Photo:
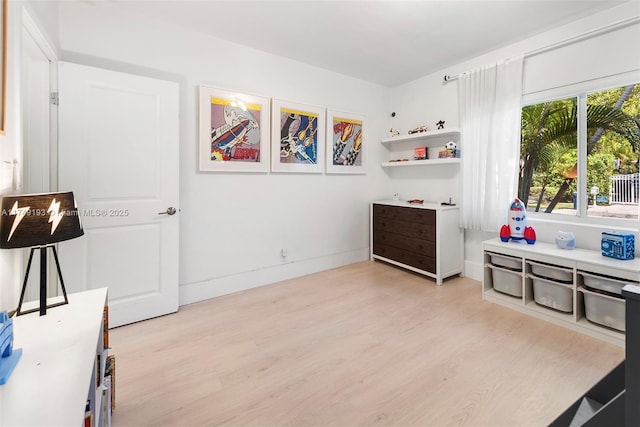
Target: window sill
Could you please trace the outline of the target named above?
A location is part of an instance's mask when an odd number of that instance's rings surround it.
[[[537,224],[549,224],[585,227],[618,231],[623,231],[640,232],[640,220],[631,218],[631,219],[608,217],[580,217],[562,214],[552,214],[528,212],[527,217],[530,223]]]

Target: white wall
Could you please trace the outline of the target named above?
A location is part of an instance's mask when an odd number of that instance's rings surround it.
[[[21,146],[20,142],[22,137],[21,123],[20,76],[20,37],[22,25],[22,11],[20,2],[9,1],[7,15],[6,99],[5,112],[5,134],[0,136],[0,195],[15,194],[19,183],[18,176],[20,171],[19,164],[21,157]],[[16,250],[0,250],[0,310],[12,310],[16,308],[24,274],[21,263],[21,252]]]
[[[48,1],[28,0],[27,5],[64,60],[176,81],[180,84],[181,204],[180,279],[182,304],[275,281],[366,258],[368,250],[368,201],[399,193],[404,197],[440,201],[452,196],[458,202],[459,166],[439,166],[431,168],[394,168],[384,171],[377,165],[388,157],[378,140],[392,127],[404,132],[423,123],[433,130],[437,121],[444,120],[446,128],[458,127],[457,83],[443,84],[442,77],[546,46],[638,14],[638,2],[629,3],[447,68],[391,90],[178,28],[170,28],[141,17],[118,14],[116,2],[60,2],[59,13]],[[369,120],[369,168],[366,176],[197,173],[197,85],[208,83],[241,91],[365,114]],[[558,63],[554,51],[528,59],[526,90],[535,92],[560,83],[551,81],[545,65]],[[597,248],[601,228],[532,221],[541,240],[551,239],[559,227],[577,232],[580,246]],[[494,235],[478,232],[465,232],[466,275],[481,280],[481,242]],[[573,56],[562,77],[576,75],[575,61],[590,51],[568,47],[563,50]],[[601,68],[602,61],[586,62],[596,76],[619,71]],[[611,48],[620,71],[629,65],[616,60],[628,55],[614,44]],[[283,246],[288,249],[290,263],[282,263],[278,254]],[[11,262],[2,257],[0,267],[3,278]],[[2,158],[14,158],[3,143]]]
[[[390,104],[397,114],[395,118],[387,118],[387,124],[404,132],[420,123],[432,127],[439,119],[446,120],[446,126],[458,126],[457,81],[443,83],[443,75],[455,75],[474,68],[555,44],[608,25],[640,15],[640,3],[634,1],[627,3],[500,49],[447,68],[393,89]],[[565,87],[598,78],[640,71],[640,56],[637,51],[640,38],[640,24],[631,26],[577,43],[529,57],[525,61],[525,92],[531,95]],[[574,231],[579,247],[599,250],[601,233],[605,228],[598,226],[534,219],[528,221],[536,229],[538,240],[551,242],[558,230]],[[421,191],[426,196],[433,194],[440,197],[444,196],[438,187],[439,171],[416,171],[407,172],[401,181],[395,180],[392,186],[394,192],[416,194]],[[482,241],[498,236],[494,234],[466,230],[465,235],[465,274],[478,280],[482,280]],[[639,231],[637,221],[633,221],[625,230],[635,232]]]
[[[119,14],[116,3],[61,2],[59,29],[60,56],[63,60],[176,81],[180,84],[180,172],[181,210],[180,266],[181,304],[358,261],[368,259],[368,204],[372,199],[389,197],[389,184],[379,165],[381,148],[378,137],[382,134],[388,99],[388,89],[176,27],[172,29],[141,17]],[[367,175],[251,174],[229,173],[201,173],[197,171],[197,88],[201,82],[249,93],[365,114],[369,121],[368,138],[369,166]],[[283,247],[289,252],[287,262],[282,262],[280,252]]]
[[[47,41],[52,49],[57,50],[59,45],[58,40],[58,2],[49,0],[26,0],[14,1],[9,0],[16,5],[16,8],[24,7],[30,16],[47,40]]]

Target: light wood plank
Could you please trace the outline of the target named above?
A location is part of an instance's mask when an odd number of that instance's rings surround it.
[[[153,425],[394,425],[447,426],[546,425],[625,357],[623,349],[544,321],[481,300],[481,283],[465,278],[451,278],[438,287],[433,280],[382,263],[367,261],[182,307],[178,313],[111,330],[111,343],[117,359],[116,409],[113,419],[114,426]]]

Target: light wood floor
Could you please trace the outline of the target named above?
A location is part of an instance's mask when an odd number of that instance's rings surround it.
[[[110,337],[117,364],[116,405],[113,426],[169,425],[182,426],[224,425],[241,426],[344,426],[367,425],[410,426],[539,426],[546,425],[625,357],[623,349],[482,300],[479,282],[455,277],[438,288],[436,282],[378,262],[364,262],[182,307],[179,313],[111,330]]]

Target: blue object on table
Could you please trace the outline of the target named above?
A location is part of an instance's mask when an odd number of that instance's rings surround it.
[[[0,314],[0,386],[6,383],[22,354],[22,349],[13,350],[13,320],[8,315],[6,311],[2,311]]]
[[[635,259],[635,238],[634,234],[617,232],[602,232],[601,249],[602,255],[605,256],[623,260]]]

